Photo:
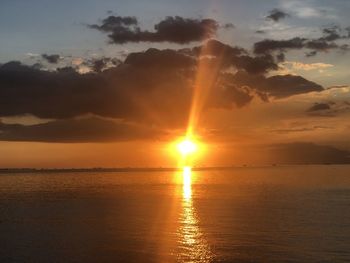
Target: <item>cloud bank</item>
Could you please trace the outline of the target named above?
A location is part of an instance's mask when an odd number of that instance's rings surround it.
[[[323,87],[300,76],[282,75],[267,77],[265,74],[278,68],[277,63],[272,56],[267,55],[257,56],[252,56],[244,49],[227,45],[215,40],[211,40],[200,46],[191,49],[169,50],[160,50],[152,48],[142,52],[131,53],[119,64],[102,71],[106,58],[99,65],[93,64],[94,71],[87,74],[80,74],[73,68],[59,68],[55,71],[48,71],[24,65],[19,62],[10,62],[0,66],[0,116],[12,116],[30,114],[40,118],[57,119],[63,119],[72,118],[87,114],[123,119],[128,121],[145,122],[161,126],[182,125],[186,123],[190,106],[199,64],[205,64],[208,68],[215,66],[216,70],[211,71],[215,80],[210,87],[210,95],[205,107],[225,108],[240,107],[247,105],[255,96],[267,101],[269,97],[280,98],[315,91],[322,91]],[[229,69],[235,69],[234,73]]]
[[[308,49],[306,56],[313,56],[320,52],[327,52],[331,50],[343,51],[344,52],[349,50],[349,44],[340,44],[335,41],[341,40],[345,40],[350,39],[349,28],[342,28],[338,26],[333,26],[322,28],[322,36],[318,38],[313,39],[300,37],[295,37],[288,39],[282,40],[266,39],[259,41],[254,44],[254,54],[270,54],[274,52],[284,53],[290,50],[295,50]]]
[[[107,32],[110,43],[119,44],[123,44],[129,42],[169,42],[181,44],[189,43],[195,41],[200,41],[214,36],[219,27],[218,22],[212,19],[199,19],[185,18],[178,16],[173,17],[171,16],[167,17],[154,25],[154,31],[142,30],[139,25],[139,22],[136,17],[109,16],[102,20],[100,24],[93,24],[88,26],[91,28],[96,29],[106,34]],[[225,27],[232,27],[231,24],[226,24]]]

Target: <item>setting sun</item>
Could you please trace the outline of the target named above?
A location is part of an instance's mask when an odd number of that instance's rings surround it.
[[[196,143],[195,143],[189,139],[186,139],[177,144],[177,148],[180,153],[184,156],[186,156],[195,152],[196,152],[197,148],[197,147]]]

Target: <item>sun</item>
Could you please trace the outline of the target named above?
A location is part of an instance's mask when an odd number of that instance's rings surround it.
[[[197,137],[189,135],[184,135],[186,136],[180,137],[168,144],[167,149],[173,158],[177,160],[177,167],[182,168],[187,166],[192,167],[196,163],[203,157],[206,152],[207,146]]]
[[[189,155],[192,154],[197,151],[197,146],[195,142],[189,139],[185,139],[183,140],[177,144],[177,148],[178,150],[184,157]]]

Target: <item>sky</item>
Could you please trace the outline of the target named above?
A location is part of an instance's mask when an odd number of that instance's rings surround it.
[[[166,167],[176,165],[178,157],[174,151],[173,143],[189,132],[202,146],[194,161],[199,166],[255,165],[281,163],[286,164],[350,163],[350,79],[348,71],[350,64],[350,2],[345,0],[327,0],[207,1],[95,1],[89,0],[65,1],[38,1],[2,0],[0,15],[0,167],[68,168],[73,167]]]

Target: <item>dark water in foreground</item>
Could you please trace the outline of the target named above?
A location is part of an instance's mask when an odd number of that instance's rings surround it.
[[[185,172],[185,174],[169,172],[131,173],[106,173],[0,174],[0,262],[170,262],[350,262],[350,166],[300,166],[296,167],[238,168],[227,171]]]

